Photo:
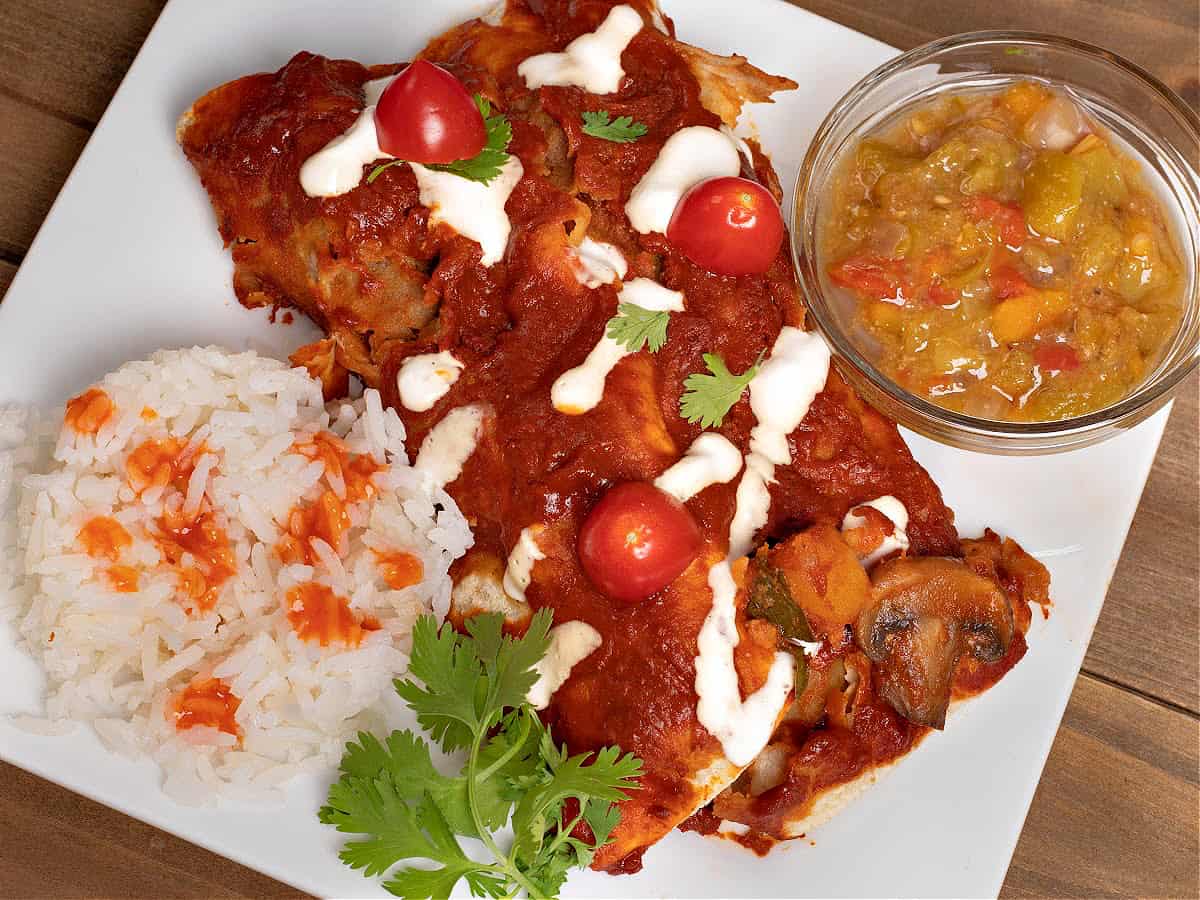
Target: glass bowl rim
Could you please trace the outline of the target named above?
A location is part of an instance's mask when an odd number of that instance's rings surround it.
[[[1153,411],[1166,402],[1168,395],[1200,365],[1200,342],[1194,334],[1183,349],[1186,355],[1151,377],[1118,402],[1095,411],[1057,421],[1017,422],[980,418],[945,409],[901,388],[858,352],[824,310],[819,277],[803,249],[808,239],[799,233],[804,217],[803,195],[830,133],[854,113],[865,95],[886,80],[947,51],[966,46],[1009,43],[1043,46],[1079,54],[1123,71],[1168,105],[1200,147],[1200,117],[1177,93],[1139,65],[1107,49],[1072,38],[1029,30],[990,29],[960,33],[931,41],[890,58],[855,83],[832,108],[813,135],[800,167],[792,194],[791,253],[809,316],[834,351],[835,359],[852,368],[893,403],[911,412],[932,428],[901,422],[939,441],[948,442],[940,432],[948,427],[976,438],[994,438],[1002,444],[993,449],[1000,452],[1047,452],[1081,445],[1079,438],[1106,426],[1114,426],[1138,416],[1144,410]],[[1195,261],[1196,270],[1188,287],[1184,312],[1200,303],[1200,260]],[[1181,159],[1200,192],[1200,173],[1194,160]],[[1039,440],[1078,438],[1060,449],[1040,444]],[[1152,143],[1164,143],[1159,137],[1149,134]]]

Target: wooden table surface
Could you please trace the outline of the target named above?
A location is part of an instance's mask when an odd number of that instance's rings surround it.
[[[1197,446],[1198,383],[1194,377],[1180,394],[1072,697],[1002,890],[1006,896],[1200,896],[1198,621],[1198,517],[1200,498]],[[6,288],[68,173],[162,7],[162,0],[0,0],[0,297]],[[4,764],[0,764],[0,896],[247,897],[296,895],[293,889]],[[942,35],[988,27],[1026,28],[1062,34],[1105,45],[1150,69],[1195,107],[1200,99],[1200,7],[1195,0],[1024,0],[1020,4],[947,0],[802,0],[797,4],[904,49]]]

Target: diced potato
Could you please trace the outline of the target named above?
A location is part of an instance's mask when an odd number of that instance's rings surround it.
[[[829,636],[832,640],[842,634],[846,625],[856,622],[860,612],[871,599],[870,581],[858,559],[837,530],[828,525],[816,525],[793,536],[772,551],[769,561],[784,574],[793,599],[803,610],[815,635]]]
[[[1070,301],[1065,291],[1041,290],[1010,298],[997,305],[992,314],[992,330],[996,340],[1002,343],[1015,343],[1030,339],[1046,324],[1056,320],[1070,309]]]
[[[1037,320],[1036,301],[1032,295],[1028,294],[1003,300],[994,310],[992,316],[992,330],[996,340],[1003,344],[1014,343],[1032,338],[1037,329]]]
[[[1027,173],[1023,197],[1023,205],[1027,224],[1039,234],[1063,242],[1068,241],[1074,233],[1076,221],[1082,203],[1085,180],[1085,170],[1078,160],[1062,152],[1048,151],[1038,155]]]

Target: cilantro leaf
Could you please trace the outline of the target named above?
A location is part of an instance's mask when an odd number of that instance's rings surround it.
[[[557,814],[562,804],[570,797],[583,802],[590,798],[612,802],[626,799],[628,791],[636,788],[636,780],[641,774],[641,761],[631,754],[621,757],[619,747],[605,747],[593,754],[585,753],[566,758],[563,752],[556,753],[557,763],[551,763],[552,775],[545,783],[528,791],[513,813],[512,824],[515,837],[516,856],[533,859],[542,847],[547,821]]]
[[[412,805],[418,802],[426,792],[430,794],[456,831],[470,836],[475,830],[469,808],[465,780],[443,776],[433,765],[428,745],[411,731],[392,731],[384,743],[368,732],[359,732],[357,743],[349,741],[340,766],[345,780],[363,779],[372,780],[389,778],[396,795]],[[495,827],[502,825],[508,811],[506,805],[501,817],[494,808],[503,801],[495,800],[487,805],[491,815],[484,818]]]
[[[493,670],[494,691],[490,696],[491,706],[498,710],[502,708],[517,708],[524,704],[529,691],[537,680],[538,674],[535,667],[549,649],[549,634],[552,618],[552,610],[544,607],[534,614],[524,635],[518,640],[508,637],[503,638],[499,643],[493,658],[484,657],[484,664]],[[481,622],[485,619],[494,620],[497,632],[501,631],[503,622],[500,616],[477,616],[467,621],[467,630],[478,641],[475,629],[484,627]]]
[[[619,305],[617,314],[609,320],[606,326],[606,335],[631,352],[638,352],[645,344],[652,352],[656,352],[666,343],[670,312],[649,310],[635,304],[626,302]]]
[[[512,138],[511,125],[503,114],[492,115],[489,100],[476,93],[473,99],[484,121],[486,134],[486,145],[476,156],[444,164],[426,164],[426,168],[455,174],[469,180],[487,184],[499,175],[502,168],[508,160],[507,148]],[[405,164],[406,160],[395,159],[377,166],[366,176],[366,183],[371,184],[389,167]]]
[[[700,422],[703,428],[719,427],[725,417],[758,372],[762,356],[748,369],[740,375],[735,375],[729,371],[722,357],[717,354],[704,354],[703,359],[711,374],[696,373],[688,376],[684,382],[685,391],[680,400],[680,414],[690,423]]]
[[[474,157],[445,164],[431,164],[426,167],[435,170],[453,173],[469,180],[487,184],[500,175],[501,169],[509,159],[507,148],[512,138],[511,125],[503,114],[492,115],[489,101],[480,94],[475,94],[474,99],[476,106],[484,120],[487,138],[484,148]]]
[[[477,699],[478,690],[486,677],[473,643],[462,641],[449,624],[439,630],[433,617],[423,616],[415,623],[412,634],[413,649],[408,672],[422,681],[426,687],[417,686],[411,679],[396,680],[395,690],[416,711],[419,724],[448,752],[467,746],[482,725]]]
[[[610,835],[620,821],[620,811],[615,803],[593,800],[585,806],[583,816],[588,825],[592,830],[597,848],[608,843]]]
[[[429,845],[417,821],[415,809],[399,796],[388,778],[372,779],[341,779],[331,789],[327,806],[320,811],[319,818],[323,823],[335,826],[339,832],[370,835],[365,840],[349,841],[338,855],[350,868],[362,868],[366,876],[379,875],[402,859],[426,857]]]
[[[634,122],[630,116],[622,116],[610,122],[610,115],[606,110],[591,112],[586,110],[581,114],[584,122],[582,131],[587,135],[612,142],[625,143],[634,141],[647,133],[647,126],[639,122]]]
[[[416,827],[420,829],[426,845],[420,856],[443,865],[439,868],[430,869],[400,868],[383,886],[395,895],[413,900],[435,900],[448,897],[459,880],[468,876],[473,890],[486,885],[494,889],[486,891],[488,896],[502,896],[503,878],[489,872],[493,867],[470,859],[463,852],[453,832],[430,795],[426,794],[414,816]]]
[[[410,731],[395,731],[383,740],[364,732],[347,745],[339,777],[318,814],[320,821],[359,838],[343,845],[341,860],[368,876],[389,875],[383,886],[398,897],[423,899],[447,896],[463,879],[474,896],[556,895],[572,868],[587,866],[621,820],[617,803],[636,788],[642,762],[615,747],[573,756],[557,744],[526,698],[537,676],[536,666],[549,648],[550,610],[541,610],[521,638],[504,635],[502,616],[478,616],[468,621],[465,636],[425,615],[414,625],[409,677],[395,682],[396,689],[415,711],[419,723],[446,749],[468,748],[467,760],[457,776],[445,775],[434,764],[429,743]],[[483,863],[465,855],[458,838],[477,837],[495,860]],[[495,834],[511,821],[515,836],[510,851],[501,851]]]

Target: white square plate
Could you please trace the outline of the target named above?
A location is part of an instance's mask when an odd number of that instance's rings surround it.
[[[573,876],[566,893],[578,896],[980,896],[997,894],[1094,625],[1166,420],[1166,409],[1134,430],[1095,448],[1053,457],[1014,459],[970,455],[912,437],[913,450],[940,484],[965,536],[986,526],[1014,536],[1050,566],[1055,608],[1048,622],[1035,621],[1028,655],[997,687],[955,714],[946,733],[936,734],[832,823],[759,859],[731,843],[675,833],[648,852],[641,875],[615,878],[588,872]],[[311,338],[308,324],[273,325],[233,301],[229,255],[222,250],[207,198],[174,140],[174,120],[203,91],[242,74],[278,68],[300,48],[374,63],[405,59],[446,26],[481,12],[481,0],[284,0],[175,2],[166,7],[54,206],[0,309],[0,402],[57,404],[112,368],[161,347],[213,343],[283,354]],[[155,767],[108,755],[88,731],[60,738],[30,735],[0,720],[0,757],[49,779],[314,894],[347,896],[383,893],[377,883],[345,868],[335,856],[341,838],[314,817],[328,779],[297,781],[282,808],[178,807],[158,791]],[[830,107],[855,81],[896,51],[883,44],[776,0],[666,0],[681,38],[717,52],[742,52],[761,68],[793,77],[801,87],[751,114],[789,192],[807,142]],[[0,713],[37,711],[41,677],[0,625]]]

